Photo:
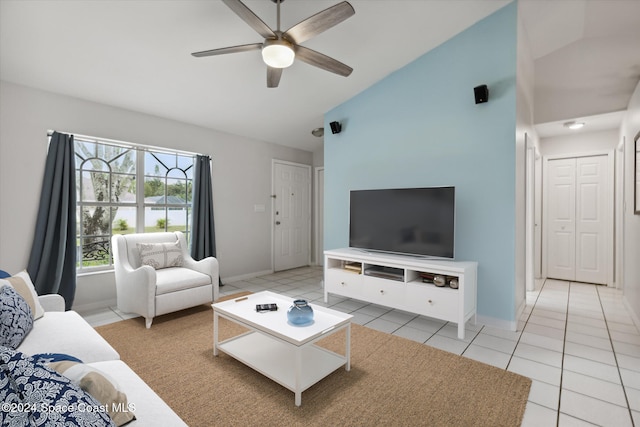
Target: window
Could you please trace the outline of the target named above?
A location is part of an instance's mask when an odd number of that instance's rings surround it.
[[[110,142],[75,136],[77,204],[77,218],[78,270],[84,270],[111,267],[110,241],[113,234],[121,234],[166,231],[182,231],[189,238],[195,154],[166,151],[139,146],[116,144]]]

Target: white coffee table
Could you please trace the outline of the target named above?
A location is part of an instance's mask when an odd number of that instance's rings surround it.
[[[350,371],[350,332],[352,315],[312,304],[314,315],[314,322],[307,326],[294,326],[287,321],[287,310],[292,305],[294,298],[284,296],[268,291],[264,291],[236,299],[212,304],[214,316],[213,348],[214,356],[222,351],[285,387],[295,393],[295,406],[301,406],[301,393],[328,375],[344,365],[346,370]],[[313,344],[317,341],[342,329],[346,329],[345,355],[341,355]],[[247,333],[219,342],[218,336],[219,316],[250,329]],[[268,304],[273,303],[278,304],[278,311],[258,313],[255,308],[257,304]]]

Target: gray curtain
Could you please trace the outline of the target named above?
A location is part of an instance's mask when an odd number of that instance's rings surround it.
[[[54,132],[51,138],[47,157],[34,238],[27,270],[39,294],[57,293],[64,297],[66,309],[70,310],[75,296],[76,282],[76,188],[74,147],[73,136]]]
[[[194,259],[200,260],[210,256],[216,257],[215,233],[214,224],[210,158],[209,156],[196,155],[194,182],[192,216],[191,254]]]

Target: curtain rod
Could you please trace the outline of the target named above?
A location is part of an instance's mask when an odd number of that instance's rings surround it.
[[[69,134],[80,140],[86,140],[126,148],[134,149],[146,152],[155,151],[153,152],[175,153],[192,156],[200,155],[205,156],[205,154],[196,153],[182,150],[153,146],[122,141],[92,136],[84,135],[72,132],[48,130],[46,135],[50,138],[54,132]]]

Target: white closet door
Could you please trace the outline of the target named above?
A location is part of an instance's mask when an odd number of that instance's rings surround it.
[[[564,280],[601,284],[607,284],[609,265],[609,251],[612,243],[608,233],[608,215],[610,200],[607,193],[609,186],[608,157],[603,155],[584,157],[548,160],[547,169],[548,176],[547,185],[547,254],[547,277]]]
[[[606,156],[576,158],[576,272],[575,281],[603,284],[607,282],[607,210],[608,200],[606,192],[608,186],[607,160]]]
[[[547,277],[565,280],[575,280],[575,237],[576,223],[575,219],[576,181],[575,175],[576,159],[554,159],[548,162],[548,199],[547,254]]]

